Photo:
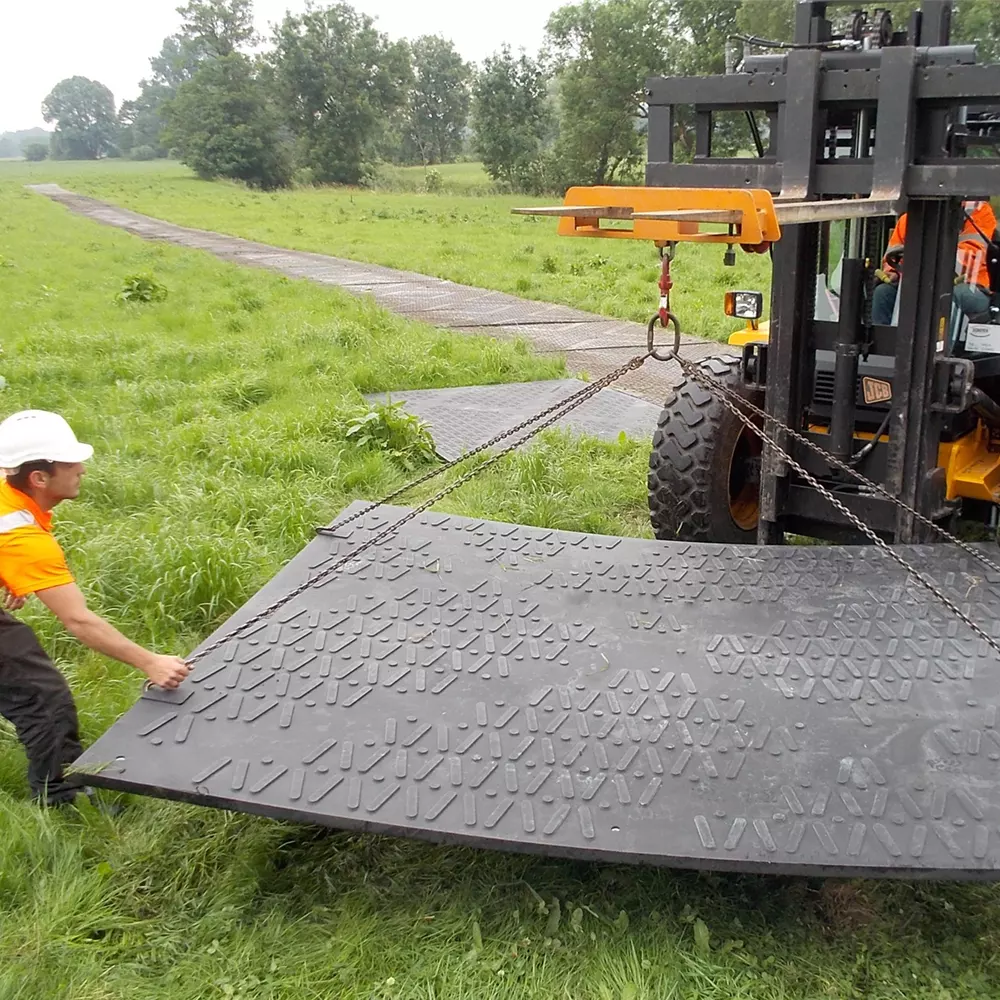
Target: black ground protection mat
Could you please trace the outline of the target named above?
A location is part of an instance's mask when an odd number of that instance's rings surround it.
[[[446,460],[452,460],[549,407],[559,403],[586,387],[587,383],[575,378],[522,383],[416,390],[372,394],[366,397],[370,402],[399,401],[410,412],[426,422],[434,440],[437,453]],[[616,440],[622,432],[634,440],[652,442],[661,408],[647,401],[611,388],[606,388],[558,421],[555,426],[604,440]]]
[[[306,822],[486,847],[576,857],[758,872],[993,879],[1000,857],[1000,672],[991,650],[876,549],[820,547],[735,548],[600,537],[428,514],[205,659],[177,693],[149,692],[84,755],[81,765],[107,765],[94,784]],[[902,551],[986,629],[996,634],[1000,583],[958,550],[944,545]],[[383,507],[337,538],[319,536],[224,627],[231,630],[402,512]]]

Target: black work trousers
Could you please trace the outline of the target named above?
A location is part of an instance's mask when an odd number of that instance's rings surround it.
[[[65,778],[62,770],[81,754],[76,707],[68,684],[39,643],[32,629],[5,612],[0,610],[0,714],[14,725],[28,757],[28,777],[33,797],[51,805],[71,800],[77,793],[81,782],[78,777]]]

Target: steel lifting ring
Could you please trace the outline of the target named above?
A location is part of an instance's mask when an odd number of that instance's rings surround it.
[[[650,319],[647,329],[647,349],[653,358],[660,361],[668,361],[678,358],[681,345],[681,331],[679,322],[673,313],[667,312],[667,321],[673,326],[674,334],[674,342],[668,353],[662,353],[654,344],[654,332],[657,322],[664,326],[659,312]]]

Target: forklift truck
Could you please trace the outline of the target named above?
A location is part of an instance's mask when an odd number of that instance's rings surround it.
[[[859,482],[780,429],[776,442],[881,538],[890,544],[932,541],[939,537],[917,514],[950,531],[959,518],[995,525],[1000,488],[1000,235],[985,233],[991,294],[982,315],[965,316],[953,304],[958,236],[966,220],[962,201],[999,194],[1000,65],[980,65],[974,45],[950,45],[951,0],[926,0],[902,27],[893,24],[890,0],[872,14],[846,8],[842,0],[796,0],[794,43],[743,40],[773,51],[745,55],[725,76],[650,79],[647,84],[648,156],[645,187],[570,188],[561,207],[522,211],[560,217],[559,233],[579,237],[650,239],[669,255],[684,241],[727,244],[725,263],[735,263],[734,246],[772,256],[772,283],[768,329],[760,328],[761,295],[740,289],[727,294],[727,312],[748,322],[729,342],[740,353],[703,361],[705,371],[765,411],[778,428],[792,428],[902,502],[898,504]],[[699,382],[688,378],[666,400],[653,442],[648,481],[650,515],[657,538],[733,543],[781,544],[789,533],[845,543],[869,542],[845,516]],[[873,325],[871,301],[894,219],[905,210],[908,222],[893,324]],[[717,154],[719,123],[735,112],[745,117],[757,157]],[[677,162],[677,128],[684,108],[693,109],[695,141],[692,161]],[[670,286],[661,282],[661,314]]]

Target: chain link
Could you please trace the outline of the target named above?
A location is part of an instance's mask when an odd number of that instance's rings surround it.
[[[650,354],[637,355],[621,366],[563,400],[503,432],[459,458],[436,469],[349,516],[322,529],[323,534],[332,534],[366,514],[500,442],[533,424],[537,425],[475,468],[464,474],[378,533],[373,535],[325,569],[311,577],[236,628],[224,634],[187,659],[188,665],[193,665],[253,626],[265,620],[297,597],[330,577],[356,560],[360,554],[394,535],[407,523],[476,476],[629,372],[640,368]]]
[[[765,412],[734,392],[695,363],[686,359],[676,358],[683,371],[709,391],[719,396],[722,402],[747,428],[773,447],[791,467],[880,549],[912,576],[945,607],[993,649],[1000,657],[1000,643],[990,636],[945,595],[932,581],[913,566],[892,546],[887,543],[798,462],[769,434],[739,408],[745,403],[747,408],[767,418]],[[804,439],[805,443],[822,456],[832,458],[814,442]],[[803,437],[790,428],[781,428],[797,438]],[[900,505],[920,517],[917,513],[899,500]],[[773,423],[781,424],[773,418],[768,418]],[[739,405],[731,398],[736,397]]]

